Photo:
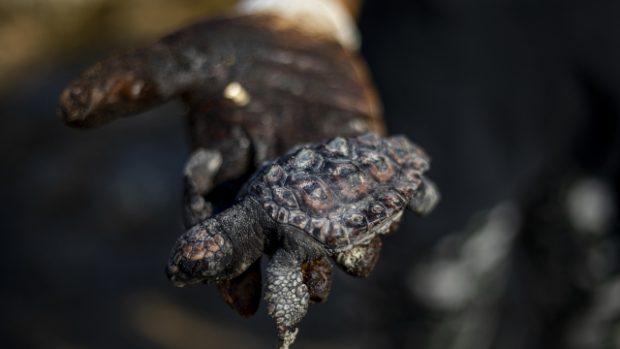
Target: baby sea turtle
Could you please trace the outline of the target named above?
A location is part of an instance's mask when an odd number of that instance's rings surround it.
[[[422,215],[431,211],[438,201],[439,196],[434,184],[422,175],[429,169],[429,159],[424,151],[401,136],[385,138],[370,133],[354,138],[334,138],[324,143],[302,146],[263,166],[246,184],[235,205],[190,229],[179,238],[172,250],[167,270],[169,278],[178,286],[229,279],[241,274],[265,253],[271,256],[267,269],[266,299],[268,312],[276,321],[282,348],[287,348],[295,339],[298,324],[305,314],[310,300],[314,297],[324,297],[325,286],[331,276],[329,272],[309,280],[303,275],[303,265],[308,262],[329,263],[325,257],[333,257],[336,263],[348,273],[357,276],[366,276],[375,265],[381,244],[380,236],[390,233],[398,224],[406,207]]]
[[[317,142],[337,136],[352,137],[368,132],[384,134],[380,103],[364,63],[354,49],[337,39],[308,28],[308,21],[293,20],[273,13],[243,11],[243,14],[203,21],[169,35],[153,44],[108,58],[90,67],[63,92],[60,102],[60,109],[66,124],[81,128],[92,128],[122,117],[140,112],[172,99],[180,98],[187,106],[191,154],[184,171],[184,221],[187,229],[210,216],[232,206],[241,187],[263,162],[273,159],[299,144]],[[222,281],[217,285],[225,301],[243,316],[256,313],[261,297],[260,260],[236,278]],[[304,265],[304,278],[312,279],[323,274],[328,265],[325,261]],[[312,300],[319,302],[326,299],[317,296]],[[331,17],[319,12],[320,19]],[[311,5],[308,9],[322,9]]]

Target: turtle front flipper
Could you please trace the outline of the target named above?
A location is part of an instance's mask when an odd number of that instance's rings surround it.
[[[185,166],[184,173],[184,196],[183,200],[184,208],[184,222],[187,229],[208,218],[213,214],[213,208],[211,203],[206,201],[204,196],[210,192],[214,185],[215,178],[221,168],[223,160],[219,151],[200,148],[192,153]]]
[[[440,200],[440,194],[435,184],[429,179],[423,176],[422,181],[418,190],[411,199],[408,204],[408,208],[419,215],[424,216],[428,214],[433,210]]]
[[[305,315],[307,311],[310,296],[308,291],[308,287],[304,284],[301,263],[294,254],[283,249],[279,249],[273,256],[269,263],[266,271],[267,275],[267,283],[265,299],[268,304],[267,309],[268,314],[273,317],[277,324],[279,340],[279,349],[287,349],[295,340],[298,330],[297,325]]]
[[[231,308],[235,310],[241,315],[245,317],[249,317],[255,314],[259,307],[262,291],[262,279],[260,264],[260,258],[244,272],[240,275],[231,279],[217,283],[218,290],[223,299]]]
[[[366,245],[358,245],[346,251],[335,253],[335,259],[340,268],[352,276],[361,277],[367,277],[377,264],[380,254],[382,243],[380,237],[376,236]]]

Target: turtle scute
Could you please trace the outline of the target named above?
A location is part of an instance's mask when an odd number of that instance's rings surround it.
[[[395,166],[392,162],[388,157],[377,152],[370,151],[360,156],[360,161],[368,170],[376,181],[380,183],[387,183],[392,180],[394,175],[396,171]]]
[[[322,215],[334,207],[334,195],[328,184],[323,181],[320,177],[307,175],[302,175],[298,176],[292,176],[291,181],[289,183],[291,188],[297,195],[309,214]]]
[[[341,137],[336,137],[324,144],[319,147],[323,153],[329,156],[342,157],[348,157],[350,153],[349,142],[348,144],[347,140]]]
[[[304,231],[329,248],[336,250],[342,250],[370,240],[377,233],[385,233],[399,220],[406,205],[417,192],[422,180],[422,175],[429,167],[429,159],[425,152],[402,136],[385,138],[369,133],[355,138],[336,137],[323,143],[301,146],[266,165],[255,174],[246,187],[248,196],[262,205],[268,215],[278,223],[291,225]]]
[[[370,226],[372,226],[381,221],[387,217],[387,211],[386,207],[382,203],[378,202],[371,202],[367,207],[364,212],[368,220]]]
[[[309,148],[303,147],[291,155],[287,163],[292,169],[297,170],[309,170],[320,166],[322,161],[322,157],[315,151]]]
[[[267,166],[262,175],[262,179],[265,183],[269,185],[278,184],[282,183],[282,181],[286,179],[286,173],[284,169],[279,165],[274,163],[268,166]]]
[[[273,195],[275,202],[279,205],[284,208],[290,209],[294,209],[298,208],[297,201],[293,192],[291,189],[284,187],[277,187],[273,189]]]
[[[333,181],[335,185],[335,191],[338,191],[343,200],[347,202],[353,202],[362,198],[363,196],[368,194],[371,189],[372,183],[365,171],[360,171],[359,168],[350,162],[343,162],[341,163],[330,163],[326,169],[329,174],[329,179]]]

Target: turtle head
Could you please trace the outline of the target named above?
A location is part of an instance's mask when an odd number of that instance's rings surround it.
[[[171,252],[166,270],[168,277],[173,284],[178,287],[182,287],[189,284],[193,284],[216,281],[222,278],[233,261],[233,248],[232,242],[223,229],[220,223],[213,219],[209,219],[191,228],[178,238]]]

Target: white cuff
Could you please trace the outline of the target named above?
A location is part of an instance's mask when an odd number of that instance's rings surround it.
[[[354,20],[345,7],[337,0],[242,0],[237,6],[237,11],[242,14],[264,13],[287,19],[294,23],[304,30],[321,35],[327,35],[333,37],[344,46],[351,50],[358,50],[360,43],[359,33]]]

